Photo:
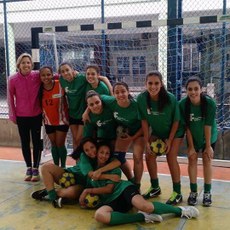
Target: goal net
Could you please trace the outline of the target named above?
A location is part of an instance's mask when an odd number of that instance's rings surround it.
[[[203,83],[203,90],[217,101],[218,108],[217,119],[219,128],[223,129],[230,126],[229,101],[230,86],[229,84],[230,76],[229,23],[223,23],[201,24],[191,24],[180,26],[173,28],[173,34],[166,26],[139,28],[133,28],[110,30],[104,30],[49,33],[44,32],[39,35],[40,47],[40,65],[51,65],[57,72],[58,66],[61,62],[67,61],[73,64],[74,68],[80,71],[84,71],[86,64],[95,63],[100,66],[102,74],[107,76],[113,83],[117,81],[125,81],[129,86],[132,93],[137,94],[144,89],[145,76],[149,71],[158,70],[162,73],[166,87],[176,95],[178,99],[184,96],[184,85],[189,76],[195,75],[200,77]],[[170,34],[177,37],[178,41],[173,47],[171,43],[171,39]],[[176,76],[173,83],[172,76]]]

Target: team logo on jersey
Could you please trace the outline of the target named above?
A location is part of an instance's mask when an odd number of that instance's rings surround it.
[[[157,116],[166,114],[164,112],[152,111],[152,109],[147,109],[147,114],[150,115]]]
[[[118,112],[114,112],[113,115],[116,120],[123,121],[128,121],[128,120],[124,118],[119,116]]]
[[[61,98],[62,96],[62,94],[58,93],[60,94],[54,94],[53,93],[52,98]]]
[[[111,122],[111,118],[110,120],[106,120],[102,122],[101,120],[98,120],[96,123],[97,126],[100,127],[105,125],[110,122]]]
[[[73,94],[77,92],[77,90],[69,90],[69,87],[65,87],[65,89],[64,89],[67,94]]]
[[[202,119],[202,117],[195,117],[195,115],[194,114],[190,114],[190,121],[197,122],[197,121],[201,121]]]

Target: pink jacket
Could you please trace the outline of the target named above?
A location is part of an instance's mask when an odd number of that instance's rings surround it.
[[[7,96],[8,98],[9,114],[9,118],[10,120],[15,122],[16,120],[16,116],[25,117],[31,117],[39,115],[42,112],[38,95],[39,90],[41,83],[38,71],[31,71],[31,73],[27,75],[23,75],[19,72],[9,77],[8,84],[8,92]]]

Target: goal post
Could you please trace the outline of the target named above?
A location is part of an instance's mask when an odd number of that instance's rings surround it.
[[[149,71],[157,69],[161,71],[164,78],[164,82],[168,89],[179,98],[183,96],[185,80],[190,76],[195,75],[200,77],[203,83],[205,91],[216,99],[218,106],[218,113],[217,120],[219,128],[223,129],[230,126],[230,36],[223,32],[230,29],[229,25],[230,17],[225,15],[213,15],[208,16],[172,19],[161,19],[157,20],[155,16],[144,20],[125,20],[121,19],[113,22],[97,23],[90,21],[86,24],[78,24],[37,27],[31,29],[32,54],[36,70],[42,65],[51,65],[55,70],[62,61],[70,61],[76,69],[83,72],[86,64],[93,63],[98,64],[100,68],[106,70],[106,76],[110,79],[112,83],[118,81],[125,81],[129,86],[131,91],[135,94],[143,90],[144,86],[145,76]],[[105,41],[102,43],[102,34]],[[105,61],[101,60],[105,57]]]

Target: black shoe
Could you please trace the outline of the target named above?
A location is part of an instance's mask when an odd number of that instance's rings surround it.
[[[61,198],[56,198],[56,199],[52,201],[52,204],[54,208],[62,208],[62,198],[60,197]]]
[[[156,188],[154,188],[150,187],[148,191],[144,194],[142,196],[145,198],[143,199],[147,199],[159,196],[161,194],[161,190],[160,187]]]
[[[198,195],[198,193],[196,192],[190,192],[190,194],[187,201],[188,205],[192,205],[193,206],[197,205],[198,201],[197,199]]]
[[[61,197],[62,201],[61,199],[61,204],[66,205],[74,205],[78,203],[79,202],[75,199],[76,200],[72,199],[71,199],[63,197],[62,199]]]
[[[48,193],[46,189],[41,189],[43,190],[39,190],[31,193],[31,196],[33,199],[43,201],[41,200],[46,200],[46,195],[47,197]]]
[[[182,195],[174,191],[173,192],[171,196],[166,202],[166,204],[172,205],[176,205],[182,202],[183,198]]]
[[[211,194],[212,193],[207,192],[209,193],[204,193],[203,198],[203,206],[208,207],[210,207],[212,203]]]

